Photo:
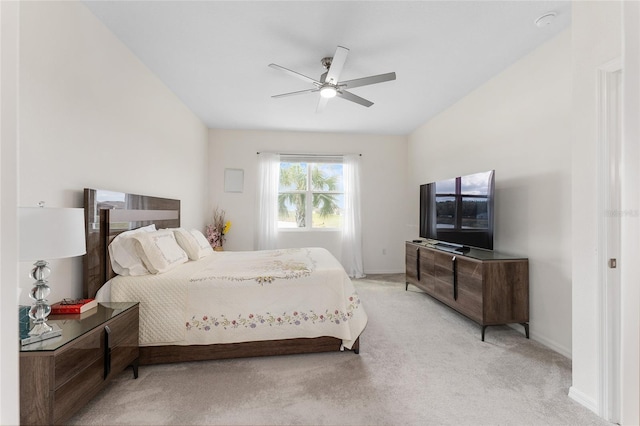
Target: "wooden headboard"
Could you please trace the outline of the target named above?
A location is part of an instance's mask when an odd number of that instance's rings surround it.
[[[84,257],[83,268],[83,298],[93,298],[104,283],[114,276],[109,257],[107,247],[114,237],[120,233],[148,225],[155,224],[157,229],[180,227],[180,200],[162,198],[104,190],[84,188],[85,225],[87,253]]]

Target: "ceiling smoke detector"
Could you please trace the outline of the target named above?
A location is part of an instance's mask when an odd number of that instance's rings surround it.
[[[556,17],[556,13],[554,12],[549,12],[539,17],[534,21],[536,26],[540,28],[544,27],[552,23]]]

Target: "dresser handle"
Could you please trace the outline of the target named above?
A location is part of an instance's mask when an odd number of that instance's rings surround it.
[[[418,247],[416,250],[416,262],[417,276],[417,280],[420,281],[420,250]]]
[[[454,300],[457,300],[458,294],[458,288],[457,271],[457,267],[456,256],[453,256],[452,260],[453,278],[453,296]]]
[[[111,330],[108,325],[104,327],[105,334],[104,332],[104,379],[108,378],[111,368],[111,357],[110,338]]]

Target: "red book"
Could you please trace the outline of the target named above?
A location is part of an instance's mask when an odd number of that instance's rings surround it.
[[[67,300],[64,300],[51,305],[51,314],[55,315],[64,314],[78,314],[83,313],[93,308],[97,307],[97,301],[93,299],[76,299],[71,301]]]
[[[48,320],[81,320],[89,317],[97,313],[98,309],[90,309],[82,313],[76,314],[51,314],[48,316]]]

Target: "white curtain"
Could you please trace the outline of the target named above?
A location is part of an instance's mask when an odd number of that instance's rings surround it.
[[[356,154],[349,154],[344,156],[343,161],[344,195],[344,216],[342,236],[342,264],[349,276],[355,278],[361,278],[365,276],[363,271],[362,250],[361,213],[360,172],[360,155]]]
[[[258,167],[257,214],[257,218],[255,246],[256,250],[265,250],[277,248],[277,238],[278,230],[277,226],[278,214],[278,204],[277,200],[278,196],[280,161],[280,155],[275,153],[258,153]]]

